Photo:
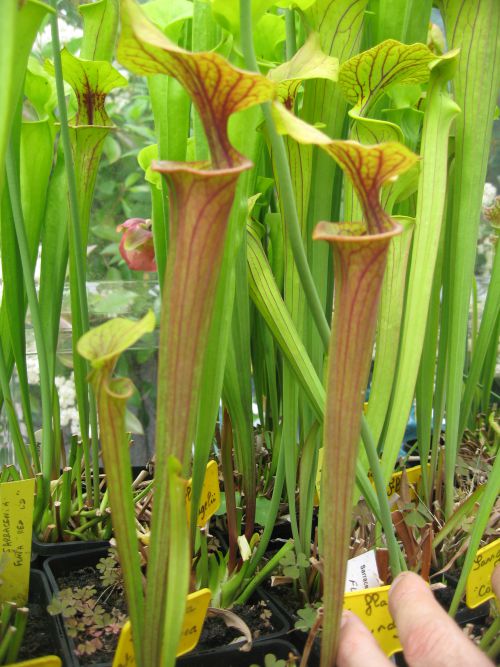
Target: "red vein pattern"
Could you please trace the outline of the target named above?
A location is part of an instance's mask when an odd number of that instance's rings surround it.
[[[246,72],[233,66],[217,53],[207,52],[192,53],[180,48],[168,40],[159,29],[149,22],[134,0],[122,0],[122,29],[117,54],[118,60],[134,73],[145,75],[162,73],[176,78],[188,92],[200,115],[207,138],[214,167],[225,168],[239,163],[241,157],[230,143],[227,134],[227,123],[230,115],[273,98],[275,94],[275,83],[259,74]]]
[[[323,543],[324,581],[324,610],[321,667],[334,665],[338,642],[338,630],[342,608],[352,515],[351,508],[364,395],[369,373],[380,293],[391,239],[403,229],[393,222],[392,229],[384,233],[361,236],[350,236],[351,225],[342,224],[318,223],[313,238],[326,240],[332,245],[334,266],[335,301],[333,329],[329,349],[329,363],[327,379],[327,400],[323,439],[323,464],[322,505],[328,508],[328,515],[335,519],[324,525]]]
[[[359,108],[360,115],[366,112],[367,107],[374,104],[383,91],[395,83],[414,84],[428,81],[430,73],[429,64],[438,57],[424,44],[405,45],[395,40],[389,39],[374,47],[351,58],[342,65],[339,75],[339,85],[344,95],[349,102]]]
[[[368,233],[374,234],[392,230],[393,222],[391,218],[384,210],[380,202],[380,191],[383,184],[391,180],[395,180],[399,174],[407,170],[417,161],[418,157],[401,144],[390,142],[367,147],[353,141],[333,141],[321,147],[334,158],[349,177],[360,200]]]

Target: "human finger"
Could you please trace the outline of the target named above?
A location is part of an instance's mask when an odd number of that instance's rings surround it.
[[[496,567],[493,572],[491,582],[492,580],[492,587],[495,594],[498,600],[500,600],[500,565],[496,566]]]
[[[340,634],[339,650],[337,656],[337,667],[385,667],[391,667],[391,664],[380,648],[372,634],[360,619],[353,612],[347,611],[343,612]]]
[[[404,572],[396,578],[389,592],[389,609],[398,629],[399,637],[404,650],[405,658],[410,667],[439,667],[443,665],[454,665],[454,667],[491,667],[492,663],[461,631],[455,622],[448,615],[435,599],[430,589],[421,577],[411,572]]]

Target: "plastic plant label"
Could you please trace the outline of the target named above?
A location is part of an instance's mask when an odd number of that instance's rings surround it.
[[[187,601],[180,643],[177,652],[177,656],[182,655],[194,649],[198,642],[212,595],[210,589],[204,588],[187,596]]]
[[[485,601],[495,597],[491,583],[491,579],[494,569],[500,562],[500,538],[490,544],[478,550],[466,583],[466,603],[469,608],[475,608]]]
[[[35,483],[35,479],[28,479],[3,483],[0,486],[0,558],[2,562],[2,584],[0,588],[0,602],[11,601],[23,606],[28,600],[33,518]]]
[[[411,468],[406,469],[406,473],[408,481],[411,486],[410,491],[412,497],[414,500],[417,496],[415,489],[421,478],[422,474],[422,466],[416,466]],[[387,495],[389,499],[394,494],[399,494],[401,488],[402,470],[393,474],[386,490]],[[369,477],[373,485],[374,483],[371,473],[369,473]]]
[[[372,633],[377,640],[382,649],[389,657],[395,653],[402,650],[395,624],[389,612],[388,599],[388,592],[391,586],[382,586],[345,594],[344,599],[344,609],[349,610],[356,614],[364,623]]]
[[[186,607],[180,642],[176,655],[180,656],[194,649],[199,640],[211,597],[211,593],[210,589],[205,588],[187,595]],[[130,621],[127,621],[121,631],[119,640],[112,667],[136,667],[135,655],[134,653]]]
[[[345,593],[359,591],[379,586],[380,581],[378,574],[378,569],[374,549],[346,561],[347,565],[345,589]]]
[[[221,502],[218,474],[217,461],[211,460],[207,465],[198,511],[197,525],[202,528],[214,513],[218,510]],[[188,519],[190,519],[192,484],[190,479],[186,486],[186,508]]]
[[[15,663],[15,667],[62,667],[62,662],[60,658],[56,656],[46,656],[43,657],[32,659],[25,661]]]
[[[323,461],[323,448],[320,448],[318,452],[318,457],[317,470],[315,484],[315,492],[314,505],[319,506],[320,495],[321,491],[321,477]]]

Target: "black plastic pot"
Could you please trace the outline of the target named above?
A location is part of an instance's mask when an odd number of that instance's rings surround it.
[[[83,541],[78,541],[51,543],[42,542],[35,537],[32,538],[32,564],[41,567],[47,558],[56,557],[67,557],[80,554],[87,551],[95,549],[105,549],[109,546],[109,542],[104,540]]]
[[[30,574],[28,606],[33,605],[38,605],[41,607],[40,612],[44,629],[49,637],[53,646],[45,651],[41,651],[40,645],[31,645],[30,632],[30,620],[28,616],[28,625],[22,647],[22,652],[18,660],[25,660],[46,655],[56,655],[60,657],[64,666],[69,665],[71,660],[71,656],[64,629],[61,620],[57,617],[50,616],[46,609],[52,598],[51,589],[44,574],[41,570],[31,569]]]
[[[42,567],[44,560],[50,557],[63,556],[65,557],[93,549],[105,549],[109,547],[109,541],[103,540],[74,540],[67,542],[43,542],[33,535],[32,544],[32,554],[31,558],[32,564],[36,567]],[[134,479],[144,470],[148,469],[144,466],[131,466],[132,478]],[[99,472],[100,476],[104,473],[104,469],[100,468]]]
[[[255,644],[250,652],[245,653],[234,647],[228,647],[224,654],[217,650],[210,654],[206,653],[198,654],[192,653],[178,659],[175,664],[180,667],[222,667],[249,667],[255,664],[264,667],[264,662],[266,655],[270,654],[274,655],[276,659],[287,659],[291,654],[299,658],[299,654],[294,646],[290,642],[279,639],[265,640]]]
[[[94,549],[71,554],[67,556],[58,556],[47,558],[43,564],[43,568],[53,594],[57,594],[59,590],[57,579],[72,571],[85,567],[95,567],[101,558],[107,556],[107,549]],[[288,618],[282,614],[274,598],[261,589],[256,589],[255,598],[264,600],[272,615],[271,620],[275,631],[253,641],[255,650],[263,643],[271,643],[286,635],[290,629]],[[189,657],[201,656],[202,661],[195,664],[222,664],[227,667],[226,657],[236,653],[247,656],[251,654],[244,654],[238,650],[238,643],[213,649],[207,649],[201,650],[196,648],[190,653]],[[67,667],[78,667],[82,664],[74,652],[75,646],[73,639],[66,636],[71,656]],[[110,667],[110,663],[93,663],[91,667]],[[203,659],[213,658],[217,662],[205,663]],[[179,658],[179,664],[188,664],[183,662]],[[252,664],[252,660],[242,665]]]

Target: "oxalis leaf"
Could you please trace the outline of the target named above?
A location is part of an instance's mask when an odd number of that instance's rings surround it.
[[[200,115],[206,133],[214,167],[231,167],[242,158],[229,141],[227,133],[227,122],[231,114],[270,99],[275,95],[275,83],[259,74],[249,73],[234,67],[218,54],[213,52],[202,52],[192,53],[178,47],[167,39],[160,30],[150,23],[134,0],[121,0],[122,16],[122,29],[117,52],[118,60],[135,74],[149,75],[162,73],[176,78],[188,92]]]
[[[73,121],[73,125],[95,125],[110,126],[113,125],[105,110],[104,105],[106,94],[115,88],[126,86],[128,82],[111,64],[105,61],[86,61],[72,55],[65,47],[61,53],[63,76],[73,89],[77,98],[78,108],[76,116]],[[45,67],[50,74],[54,75],[54,65],[47,60]]]
[[[80,355],[91,362],[93,368],[99,368],[107,362],[116,358],[145,334],[153,331],[155,326],[155,314],[150,310],[141,320],[135,321],[123,318],[117,318],[109,321],[89,331],[79,340],[77,348]]]
[[[339,85],[345,97],[354,107],[353,111],[358,115],[366,115],[370,107],[374,105],[387,88],[395,84],[413,84],[422,83],[428,80],[430,75],[429,64],[439,58],[428,47],[423,44],[406,45],[394,40],[386,40],[380,44],[348,60],[341,66],[339,74]]]

